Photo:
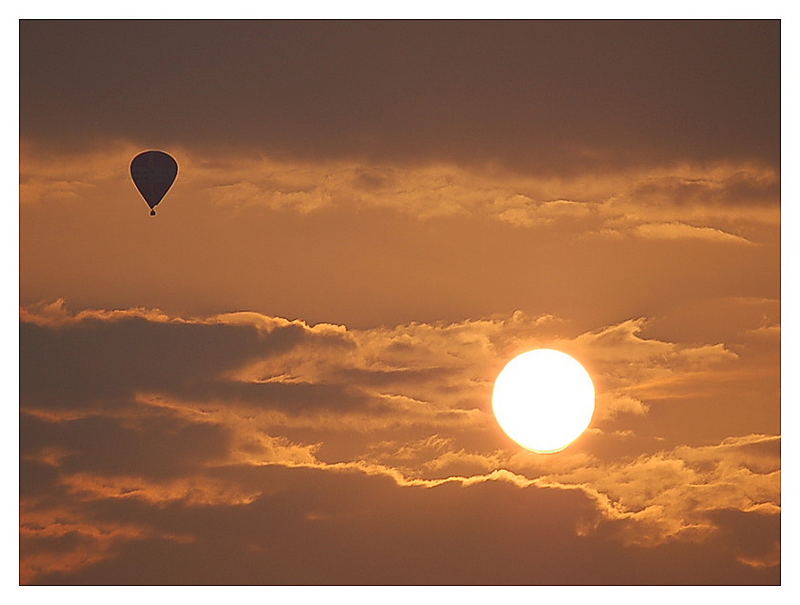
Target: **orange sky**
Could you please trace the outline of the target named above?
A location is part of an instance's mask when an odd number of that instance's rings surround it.
[[[779,23],[774,21],[632,22],[183,22],[23,21],[21,29],[21,583],[62,584],[776,584],[780,582],[780,322]],[[502,433],[491,415],[491,386],[500,369],[513,355],[537,347],[557,348],[578,358],[594,378],[598,407],[588,432],[554,456],[527,453]],[[181,167],[175,184],[152,219],[127,174],[131,157],[148,147],[169,151]]]

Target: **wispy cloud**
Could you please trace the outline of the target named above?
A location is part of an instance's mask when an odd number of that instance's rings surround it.
[[[557,225],[575,231],[624,234],[661,239],[691,238],[712,242],[741,241],[747,239],[725,231],[743,221],[759,225],[776,223],[779,216],[778,176],[770,167],[749,163],[686,164],[578,174],[560,177],[512,172],[495,167],[476,167],[443,162],[415,165],[345,161],[290,161],[267,157],[202,157],[196,150],[180,149],[174,151],[181,159],[180,186],[225,211],[242,211],[250,207],[308,214],[331,208],[352,212],[367,209],[398,212],[424,220],[440,217],[479,217],[532,229]],[[63,157],[25,157],[21,200],[28,205],[73,200],[78,203],[111,185],[120,190],[130,186],[126,163],[139,150],[131,145]]]

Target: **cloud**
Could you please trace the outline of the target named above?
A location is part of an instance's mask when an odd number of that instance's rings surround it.
[[[519,311],[506,318],[471,320],[449,324],[412,324],[366,330],[352,330],[323,323],[313,326],[254,313],[238,313],[195,319],[178,318],[151,311],[85,311],[73,316],[60,307],[51,305],[40,312],[23,310],[23,408],[40,413],[57,411],[78,414],[111,406],[145,405],[213,418],[227,417],[232,409],[260,418],[267,426],[317,427],[328,424],[352,431],[401,425],[485,430],[492,382],[508,358],[531,348],[554,347],[574,355],[587,366],[595,381],[598,394],[597,421],[609,422],[620,414],[646,414],[648,398],[656,397],[664,386],[736,361],[737,355],[722,344],[689,346],[641,337],[645,319],[630,320],[600,330],[562,336],[566,324],[549,315],[532,318]]]
[[[695,347],[646,338],[641,335],[647,324],[646,318],[637,318],[598,330],[581,334],[572,339],[560,339],[553,342],[554,347],[576,355],[587,363],[595,382],[598,395],[598,409],[596,413],[599,419],[610,419],[621,413],[645,414],[648,408],[645,401],[653,396],[658,384],[679,377],[685,377],[687,371],[699,372],[735,360],[737,355],[720,343]],[[620,364],[624,364],[625,370],[620,372]]]
[[[747,331],[748,334],[765,339],[780,339],[781,333],[781,328],[780,324],[774,324],[772,325],[763,325]]]
[[[712,168],[702,177],[683,178],[677,175],[658,176],[639,182],[629,193],[630,198],[643,205],[650,206],[678,205],[688,207],[700,205],[722,206],[745,205],[773,205],[780,195],[779,180],[776,174],[756,171],[743,167],[742,171],[724,172]]]
[[[263,157],[257,160],[244,160],[241,166],[221,172],[200,168],[199,178],[208,183],[210,200],[220,208],[266,207],[276,211],[287,210],[306,214],[333,207],[346,211],[372,208],[404,213],[423,220],[445,217],[472,217],[487,218],[523,228],[559,227],[577,231],[615,229],[641,237],[662,229],[661,223],[678,222],[688,216],[700,224],[696,233],[686,235],[689,225],[676,228],[685,231],[678,236],[720,241],[702,229],[717,229],[737,219],[759,223],[776,221],[778,196],[775,172],[765,166],[721,164],[713,167],[692,165],[652,167],[646,170],[580,174],[565,178],[513,173],[496,169],[478,169],[457,164],[435,163],[419,166],[340,163],[295,164]],[[676,195],[668,198],[641,198],[654,181],[699,180],[700,175],[711,175],[711,184],[693,191],[691,196]],[[720,197],[719,190],[740,189],[748,194]],[[235,183],[216,186],[212,183],[231,180]]]
[[[234,315],[194,320],[168,316],[160,312],[135,309],[120,311],[87,311],[70,316],[59,302],[44,307],[42,311],[23,310],[21,328],[21,378],[24,407],[64,409],[119,405],[140,391],[176,388],[180,384],[190,389],[193,382],[206,382],[256,358],[262,359],[295,347],[308,334],[302,325],[284,320],[245,325]]]
[[[512,171],[495,166],[476,166],[440,161],[409,165],[363,160],[290,160],[279,156],[243,155],[234,160],[191,148],[173,149],[182,164],[179,187],[212,206],[216,212],[251,212],[257,209],[311,215],[332,209],[353,214],[363,211],[393,212],[426,221],[446,217],[488,219],[526,229],[560,228],[579,233],[665,239],[691,238],[709,242],[740,242],[748,238],[727,231],[744,225],[776,225],[779,220],[778,174],[771,166],[751,162],[703,164],[672,164],[558,176]],[[120,143],[113,148],[72,154],[36,155],[24,145],[23,183],[20,196],[23,204],[81,203],[110,189],[116,192],[130,189],[130,180],[124,169],[139,147]]]
[[[63,473],[81,473],[87,471],[102,475],[121,475],[132,472],[144,476],[175,477],[215,461],[226,461],[234,438],[229,428],[215,423],[190,421],[167,414],[152,414],[142,410],[120,417],[94,416],[65,420],[42,419],[30,414],[23,414],[21,418],[21,456],[48,462],[48,454],[54,451],[59,454],[53,462]]]
[[[86,147],[97,141],[134,140],[138,146],[188,146],[310,159],[366,158],[405,163],[448,160],[474,164],[497,163],[548,173],[569,174],[579,170],[667,163],[691,158],[700,163],[723,159],[755,158],[777,164],[779,149],[779,27],[775,21],[681,23],[608,21],[376,22],[230,22],[95,23],[88,21],[23,21],[20,37],[22,114],[19,120],[23,136],[51,147]],[[168,50],[157,42],[168,39],[177,41]],[[155,90],[161,93],[157,105],[150,101]]]
[[[635,235],[646,239],[662,239],[666,240],[683,239],[696,239],[714,242],[740,244],[748,245],[753,243],[747,239],[721,230],[708,227],[698,227],[679,222],[669,223],[645,223],[636,226],[634,230]]]
[[[605,536],[618,522],[601,520],[593,501],[581,491],[531,486],[522,488],[501,480],[462,485],[446,483],[431,487],[399,486],[387,477],[350,471],[333,473],[317,469],[268,467],[224,469],[227,476],[262,489],[262,495],[247,503],[192,506],[179,502],[157,506],[142,499],[102,497],[82,505],[83,525],[101,528],[121,518],[139,529],[137,535],[109,535],[106,555],[88,561],[79,569],[45,568],[34,578],[38,583],[95,584],[215,584],[477,584],[720,583],[769,583],[777,580],[778,567],[754,567],[729,558],[721,544],[711,549],[690,541],[650,546],[626,546]],[[745,537],[753,515],[717,519],[737,536]],[[736,548],[753,550],[757,545],[748,539]],[[598,530],[587,534],[583,528],[598,525]]]
[[[576,485],[606,502],[610,517],[625,520],[621,537],[627,542],[643,544],[661,543],[676,538],[703,540],[719,531],[717,512],[730,510],[776,516],[780,510],[780,477],[779,436],[747,435],[729,438],[718,444],[697,447],[683,446],[615,464],[589,464],[571,471],[542,476],[538,481],[542,485]],[[778,534],[774,531],[769,538],[770,544],[779,542]]]
[[[654,552],[676,543],[719,546],[732,563],[772,577],[776,560],[772,544],[735,547],[721,538],[749,523],[751,515],[777,515],[780,509],[779,436],[762,434],[728,437],[713,445],[665,442],[643,433],[631,419],[648,417],[664,393],[673,398],[720,372],[734,373],[741,357],[722,344],[687,345],[643,336],[648,321],[640,318],[578,334],[565,321],[547,315],[531,317],[519,311],[510,316],[434,324],[416,323],[362,330],[327,324],[310,325],[255,313],[236,313],[188,319],[146,309],[69,311],[59,302],[22,310],[22,493],[28,560],[24,577],[32,581],[73,582],[128,577],[119,567],[140,548],[172,557],[164,548],[201,556],[206,543],[202,525],[171,528],[152,526],[154,511],[171,510],[182,519],[191,510],[207,510],[225,526],[243,510],[260,510],[280,493],[317,502],[328,495],[306,493],[303,482],[285,485],[256,480],[258,468],[284,478],[304,476],[305,469],[332,486],[356,475],[388,479],[386,498],[396,489],[423,489],[458,500],[448,485],[464,490],[502,483],[519,490],[564,492],[588,512],[559,521],[578,548],[636,548]],[[493,377],[512,355],[536,347],[554,347],[573,354],[588,367],[598,389],[598,410],[590,431],[562,455],[550,457],[521,452],[498,431],[488,408]],[[308,537],[335,518],[344,523],[336,537],[373,531],[369,515],[331,511],[324,507],[305,510],[301,530]],[[77,528],[61,549],[38,519],[64,518]],[[91,522],[99,506],[108,512],[127,506],[135,513],[114,531],[115,512]],[[716,511],[740,511],[745,517],[717,517]],[[258,552],[269,547],[259,538],[251,546]],[[391,510],[384,513],[405,518],[409,511]],[[90,362],[85,368],[74,363],[76,357]],[[466,579],[453,568],[452,579]],[[76,562],[85,550],[85,566]],[[427,577],[418,569],[415,582]],[[296,476],[277,469],[296,469]],[[241,577],[228,568],[229,578]]]

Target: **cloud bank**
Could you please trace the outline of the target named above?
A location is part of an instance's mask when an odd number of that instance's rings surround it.
[[[644,337],[644,318],[577,334],[560,318],[525,314],[441,324],[417,323],[364,330],[246,313],[184,318],[146,309],[68,311],[62,301],[22,310],[22,582],[28,583],[774,583],[779,574],[780,463],[778,434],[741,433],[713,441],[679,437],[664,414],[674,405],[662,393],[680,377],[682,386],[705,383],[714,373],[747,375],[752,364],[733,351],[738,343],[684,344]],[[539,456],[521,451],[498,430],[489,410],[491,382],[511,355],[537,346],[553,346],[577,356],[593,375],[600,396],[592,428],[561,456]],[[714,405],[690,395],[694,406]],[[747,405],[764,408],[759,397]]]

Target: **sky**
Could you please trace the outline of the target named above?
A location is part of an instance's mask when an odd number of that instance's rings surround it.
[[[780,26],[778,21],[28,21],[20,28],[20,583],[44,584],[780,584]],[[587,368],[596,386],[596,411],[588,430],[564,451],[546,456],[525,450],[502,433],[491,412],[491,386],[502,367],[517,354],[543,346],[570,353]],[[178,178],[153,218],[129,178],[130,159],[146,148],[168,151],[180,164]]]

